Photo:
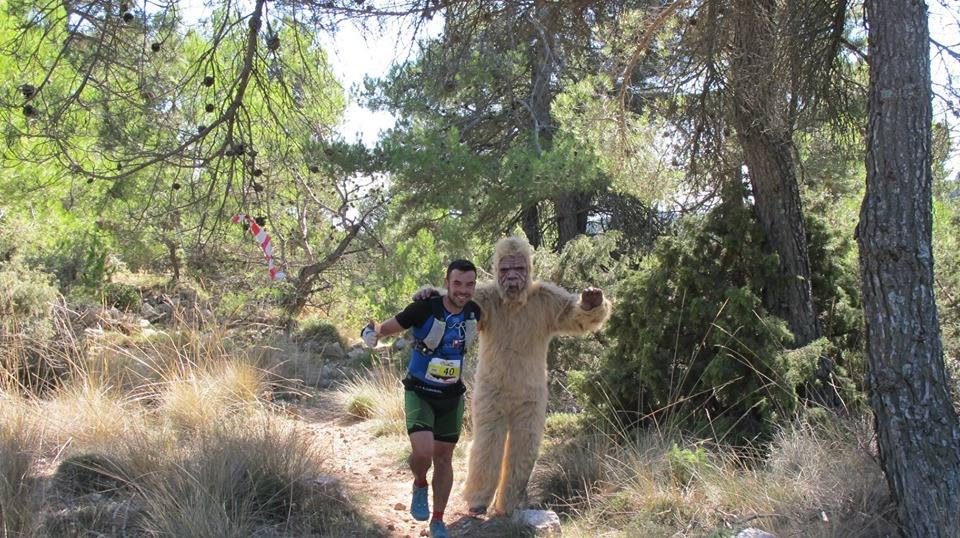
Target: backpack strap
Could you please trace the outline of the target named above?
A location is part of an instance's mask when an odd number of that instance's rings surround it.
[[[464,346],[465,350],[471,344],[477,335],[478,327],[477,329],[478,319],[481,314],[479,307],[471,301],[465,306],[464,313],[464,329],[465,339]]]
[[[441,343],[446,327],[444,311],[442,301],[442,297],[434,297],[430,299],[433,316],[432,324],[430,329],[425,337],[417,343],[420,351],[425,354],[432,355]]]
[[[416,342],[418,350],[425,355],[432,355],[440,345],[446,329],[445,312],[441,296],[430,298],[433,315],[432,325],[428,333],[423,339]],[[477,322],[481,312],[476,304],[471,301],[463,309],[464,319],[464,353],[467,346],[471,344],[477,334]]]

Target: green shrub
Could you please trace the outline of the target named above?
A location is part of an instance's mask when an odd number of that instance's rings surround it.
[[[805,219],[814,303],[821,329],[822,341],[812,342],[805,347],[805,353],[819,353],[803,363],[816,363],[817,369],[798,382],[801,398],[809,398],[822,402],[834,402],[838,396],[846,405],[861,401],[863,385],[866,373],[864,327],[857,262],[851,238],[844,235],[838,230],[829,228],[825,219],[810,210]],[[788,358],[794,368],[800,364]]]
[[[707,465],[707,452],[702,446],[698,446],[692,449],[686,448],[680,448],[675,442],[666,453],[666,457],[672,478],[677,483],[683,486],[689,485],[694,479],[700,475]]]
[[[218,298],[215,309],[216,315],[226,318],[230,318],[235,316],[242,312],[246,306],[249,300],[249,293],[243,291],[229,290],[225,290]]]
[[[727,192],[724,201],[704,217],[681,222],[678,235],[662,238],[638,271],[629,274],[619,288],[616,306],[606,334],[615,339],[597,373],[578,383],[592,404],[618,415],[618,423],[649,419],[660,421],[668,418],[695,430],[721,439],[738,440],[769,434],[775,420],[792,416],[799,402],[811,389],[828,382],[853,390],[845,375],[844,362],[863,340],[853,268],[841,263],[849,245],[837,241],[824,225],[814,222],[811,233],[815,300],[826,339],[809,344],[800,350],[786,351],[793,339],[784,321],[770,314],[763,305],[762,291],[778,284],[776,255],[769,251],[763,232],[741,195]]]
[[[18,260],[0,264],[0,327],[9,332],[15,327],[19,329],[35,329],[49,323],[51,306],[57,296],[57,290],[50,282],[50,276],[25,265]]]
[[[332,324],[324,320],[317,318],[308,318],[300,323],[296,336],[297,340],[304,342],[313,342],[320,345],[338,344],[342,347],[346,347],[345,342],[338,329]]]
[[[592,382],[582,384],[594,404],[620,415],[619,421],[631,422],[642,417],[673,417],[695,428],[712,428],[711,434],[722,436],[735,432],[752,438],[766,428],[772,417],[791,414],[796,404],[796,393],[785,381],[786,368],[780,351],[792,338],[783,321],[765,313],[759,292],[774,281],[778,258],[766,250],[764,236],[746,204],[736,197],[731,197],[708,214],[702,223],[691,221],[683,222],[679,235],[661,239],[639,269],[624,280],[606,333],[617,339]]]
[[[563,251],[557,254],[544,247],[535,253],[534,267],[538,278],[555,283],[576,294],[588,286],[600,287],[608,297],[616,296],[623,275],[629,272],[635,260],[623,254],[618,250],[623,238],[619,232],[611,232],[595,236],[579,236],[565,245]],[[608,343],[602,336],[580,337],[560,336],[551,342],[548,360],[551,369],[567,370],[572,369],[595,370]]]
[[[545,423],[545,434],[548,438],[563,439],[572,437],[579,433],[583,428],[586,420],[586,415],[581,413],[574,413],[561,412],[557,413],[551,413],[547,415]]]
[[[103,285],[102,292],[105,305],[115,307],[121,310],[138,310],[142,302],[142,298],[138,288],[132,285],[114,282]]]
[[[110,278],[116,268],[110,255],[108,234],[102,231],[88,231],[68,234],[61,238],[57,244],[45,255],[38,258],[38,262],[57,277],[61,290],[65,291],[77,285],[96,289]]]

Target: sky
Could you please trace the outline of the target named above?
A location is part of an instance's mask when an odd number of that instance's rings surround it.
[[[930,33],[932,39],[944,45],[951,45],[960,53],[960,3],[955,0],[934,0],[929,3],[930,15],[929,19]],[[946,83],[948,78],[952,78],[955,86],[960,88],[960,62],[954,59],[946,59],[938,56],[932,47],[931,52],[931,76],[935,92],[943,92],[936,87]],[[953,146],[948,166],[955,174],[960,173],[960,117],[955,116],[946,110],[942,101],[934,99],[934,121],[945,120],[950,124],[953,138]],[[952,9],[947,9],[946,4],[952,4]]]
[[[320,40],[329,55],[334,73],[348,94],[348,106],[344,114],[344,122],[338,130],[347,142],[353,142],[359,138],[369,147],[375,145],[380,132],[394,126],[395,118],[387,112],[370,110],[360,105],[358,93],[365,76],[377,78],[387,75],[392,64],[410,59],[412,47],[410,30],[400,27],[395,21],[379,31],[364,31],[350,23],[342,24],[335,35],[324,34]],[[438,35],[442,29],[442,18],[436,15],[424,28],[421,35],[428,36]]]

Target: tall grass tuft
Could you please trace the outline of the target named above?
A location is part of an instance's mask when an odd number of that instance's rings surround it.
[[[248,414],[260,406],[259,395],[264,389],[264,373],[251,365],[241,362],[224,362],[185,372],[181,377],[174,377],[166,382],[159,397],[160,401],[159,411],[177,430],[192,431],[200,429],[203,425],[213,423],[235,414]]]
[[[30,421],[26,409],[21,402],[0,391],[0,536],[31,536],[36,534],[38,526],[37,514],[41,501],[37,482],[31,475],[36,461],[39,444],[39,433]]]
[[[324,456],[306,432],[261,416],[252,420],[235,420],[198,432],[195,441],[159,471],[145,478],[140,488],[146,504],[144,526],[150,534],[173,536],[217,536],[238,537],[249,536],[268,528],[285,533],[306,531],[317,532],[322,529],[293,529],[290,525],[315,526],[311,511],[319,509],[322,501],[336,503],[340,499],[315,499],[313,480],[321,475]]]
[[[402,377],[395,366],[388,364],[378,364],[342,384],[337,393],[337,398],[346,413],[359,418],[376,420],[378,424],[377,430],[380,435],[406,435],[403,393],[403,387],[400,381]]]
[[[58,389],[47,398],[34,400],[38,415],[35,420],[43,426],[45,438],[58,446],[81,451],[111,444],[135,430],[141,430],[144,426],[145,416],[130,396],[110,387],[92,381],[66,386]]]

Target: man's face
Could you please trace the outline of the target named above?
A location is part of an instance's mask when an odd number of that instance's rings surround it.
[[[473,297],[476,285],[476,271],[462,271],[457,269],[453,269],[445,280],[444,284],[447,291],[448,300],[453,304],[459,308],[463,308],[469,300]]]
[[[521,292],[525,289],[527,282],[529,268],[527,266],[525,257],[522,255],[514,255],[501,258],[497,270],[499,287],[509,294],[517,294]]]

